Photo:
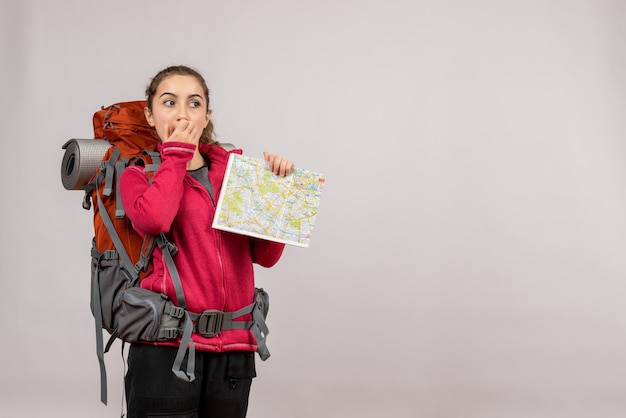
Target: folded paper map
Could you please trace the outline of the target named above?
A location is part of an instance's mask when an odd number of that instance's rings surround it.
[[[213,224],[213,228],[303,247],[308,247],[312,234],[325,180],[325,175],[298,168],[285,177],[279,177],[268,170],[267,161],[231,153],[217,206],[217,211]]]

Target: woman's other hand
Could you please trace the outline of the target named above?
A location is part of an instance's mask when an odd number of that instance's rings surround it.
[[[277,154],[272,154],[264,151],[263,153],[265,159],[268,163],[268,169],[278,176],[284,177],[291,173],[295,166],[294,162],[281,156]]]

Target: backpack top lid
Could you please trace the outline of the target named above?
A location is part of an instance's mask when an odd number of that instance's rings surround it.
[[[95,113],[93,119],[94,137],[97,139],[105,139],[110,143],[118,147],[123,155],[135,155],[140,153],[145,150],[156,150],[160,140],[154,128],[149,125],[145,117],[144,109],[148,103],[144,100],[139,101],[121,102],[105,107]]]

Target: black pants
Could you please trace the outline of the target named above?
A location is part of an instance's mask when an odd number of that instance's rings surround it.
[[[254,352],[237,352],[215,353],[196,351],[196,378],[192,383],[178,379],[171,370],[178,348],[138,344],[130,346],[125,386],[127,400],[128,418],[168,417],[177,418],[245,418],[252,379],[256,376]]]

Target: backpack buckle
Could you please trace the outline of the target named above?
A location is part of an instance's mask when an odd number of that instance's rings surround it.
[[[179,333],[178,329],[174,328],[169,328],[165,329],[160,329],[159,332],[159,337],[158,335],[159,340],[170,340],[176,338],[179,334]]]
[[[219,334],[222,330],[223,318],[224,314],[222,311],[214,310],[208,310],[201,313],[199,317],[197,323],[197,332],[203,336],[208,338],[213,337]]]

